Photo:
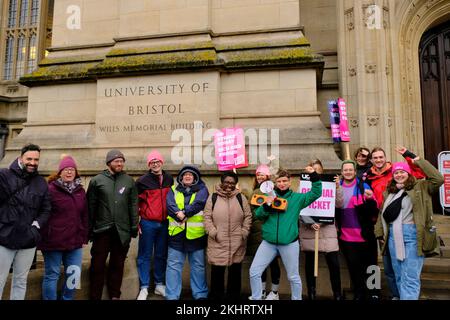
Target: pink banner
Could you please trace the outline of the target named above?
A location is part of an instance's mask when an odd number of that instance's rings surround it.
[[[224,128],[217,132],[214,137],[215,147],[215,155],[218,168],[219,171],[223,171],[232,170],[236,168],[247,167],[248,163],[245,151],[245,141],[244,132],[242,128]]]
[[[338,99],[338,104],[340,117],[340,121],[339,125],[340,129],[340,133],[341,141],[345,142],[349,142],[350,140],[350,135],[348,123],[347,113],[345,100],[341,98]]]

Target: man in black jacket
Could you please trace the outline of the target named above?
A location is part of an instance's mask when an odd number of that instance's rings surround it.
[[[38,167],[40,156],[40,147],[31,143],[22,148],[20,157],[13,162],[8,169],[0,169],[0,299],[12,264],[13,268],[12,286],[10,296],[10,300],[23,300],[25,297],[28,273],[32,264],[36,249],[36,245],[40,238],[39,230],[47,221],[50,214],[51,205],[46,180],[38,174]]]

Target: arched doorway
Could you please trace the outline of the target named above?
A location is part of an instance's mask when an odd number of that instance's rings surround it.
[[[421,85],[422,108],[424,143],[425,158],[437,167],[437,157],[439,153],[444,150],[450,150],[450,20],[424,33],[421,39],[419,49]],[[439,198],[436,196],[433,202],[435,212],[440,212]]]

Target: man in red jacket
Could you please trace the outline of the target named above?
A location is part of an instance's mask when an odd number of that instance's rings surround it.
[[[140,218],[140,232],[138,247],[137,266],[140,284],[140,291],[136,300],[146,300],[148,295],[148,290],[150,283],[150,269],[152,256],[154,260],[153,269],[155,288],[154,293],[165,297],[165,275],[167,259],[168,241],[168,226],[166,202],[167,194],[174,182],[172,176],[162,169],[164,162],[162,155],[158,151],[154,150],[147,155],[147,163],[149,171],[138,179],[136,183],[138,191],[138,206]]]

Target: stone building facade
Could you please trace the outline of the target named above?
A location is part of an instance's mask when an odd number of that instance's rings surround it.
[[[450,149],[450,2],[445,0],[59,0],[2,0],[0,5],[0,166],[5,167],[16,157],[23,143],[34,142],[42,146],[41,173],[48,174],[56,168],[61,153],[71,153],[77,160],[81,173],[88,178],[104,168],[104,155],[111,148],[121,148],[127,157],[127,171],[136,176],[146,170],[145,155],[151,148],[159,148],[168,160],[166,168],[173,173],[179,169],[181,161],[197,163],[206,174],[209,187],[215,180],[216,166],[210,162],[212,129],[239,126],[246,129],[250,166],[238,172],[249,176],[242,184],[247,188],[257,163],[264,162],[270,153],[280,154],[280,165],[297,173],[313,158],[320,158],[327,170],[337,170],[344,152],[331,141],[327,101],[341,96],[347,100],[351,137],[350,150],[354,151],[359,145],[384,147],[390,159],[396,160],[395,145],[404,145],[436,163],[437,152]],[[126,298],[132,299],[138,291],[134,263],[136,247],[134,242],[126,268]],[[34,284],[39,289],[40,283],[36,277]],[[344,275],[344,288],[349,279]],[[38,289],[29,292],[37,295]]]
[[[145,0],[123,1],[119,0],[35,1],[3,0],[1,20],[1,56],[0,113],[3,165],[9,163],[23,143],[31,141],[41,144],[48,155],[41,168],[48,172],[54,166],[60,153],[70,153],[79,158],[86,175],[99,169],[106,149],[116,147],[128,149],[130,156],[129,169],[138,171],[144,164],[144,154],[151,147],[159,147],[169,159],[174,146],[187,143],[172,138],[172,129],[185,128],[193,135],[194,121],[201,121],[202,135],[207,129],[231,126],[267,130],[269,144],[278,139],[281,165],[297,170],[313,157],[323,158],[326,168],[337,169],[339,148],[331,144],[327,100],[341,96],[347,100],[351,135],[351,151],[360,145],[385,147],[389,158],[396,158],[394,147],[402,144],[430,157],[436,157],[436,151],[449,149],[448,118],[449,108],[448,85],[440,80],[437,91],[430,94],[443,96],[434,108],[441,118],[427,116],[427,102],[422,102],[421,79],[421,39],[426,32],[440,25],[443,42],[437,50],[443,51],[444,61],[438,61],[438,69],[448,74],[448,33],[442,32],[449,23],[449,2],[436,0],[375,0],[367,1],[345,0],[182,0]],[[39,65],[36,69],[30,61],[23,62],[30,67],[20,69],[20,36],[36,35],[35,48]],[[33,9],[39,5],[38,20],[32,25]],[[213,170],[215,166],[202,163],[205,170]],[[20,10],[29,7],[29,17]],[[209,143],[200,138],[204,150]],[[247,142],[260,146],[258,139]],[[434,135],[437,126],[444,129]],[[166,94],[155,91],[167,88]],[[190,150],[195,155],[198,145]],[[12,35],[15,42],[8,42]]]

